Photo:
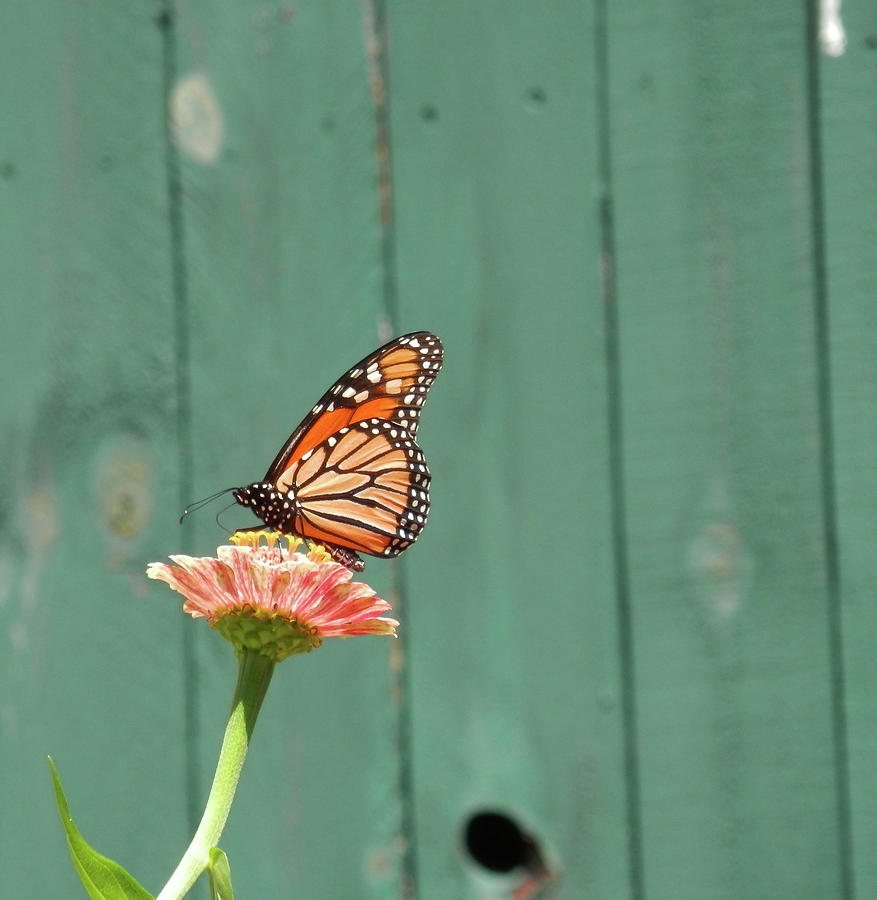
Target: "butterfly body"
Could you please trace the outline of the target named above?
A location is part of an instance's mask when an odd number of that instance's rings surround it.
[[[425,331],[397,337],[352,367],[326,393],[287,440],[262,480],[232,492],[236,502],[251,509],[268,527],[316,541],[326,546],[336,560],[358,571],[364,567],[356,552],[385,557],[395,557],[414,542],[425,524],[429,509],[429,472],[424,455],[415,440],[421,408],[441,366],[443,350],[439,338]]]

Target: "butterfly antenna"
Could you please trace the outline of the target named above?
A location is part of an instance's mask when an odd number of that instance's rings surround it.
[[[224,531],[230,536],[235,533],[235,530],[230,530],[220,522],[220,516],[225,512],[232,507],[236,505],[236,503],[232,502],[218,511],[215,518],[216,524]]]
[[[216,492],[216,493],[198,501],[196,501],[186,507],[180,517],[179,522],[181,524],[186,516],[190,513],[198,510],[223,495],[235,490],[235,488],[229,488]]]

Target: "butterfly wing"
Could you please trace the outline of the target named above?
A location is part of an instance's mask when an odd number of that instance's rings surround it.
[[[392,421],[370,418],[342,428],[288,465],[275,485],[279,493],[294,497],[292,530],[298,534],[330,546],[340,546],[372,555],[396,556],[413,543],[426,521],[429,509],[429,473],[424,456],[411,434]]]
[[[420,412],[442,364],[443,348],[439,338],[428,332],[416,332],[396,338],[360,361],[332,385],[283,445],[262,482],[235,491],[237,501],[251,508],[266,524],[319,542],[331,549],[334,557],[352,568],[363,568],[355,552],[391,557],[397,555],[413,543],[425,523],[429,508],[429,472],[422,452],[415,441]]]
[[[334,383],[290,436],[268,469],[264,481],[276,483],[287,469],[343,428],[372,418],[395,423],[413,438],[417,432],[420,411],[425,402],[427,393],[442,366],[443,348],[438,337],[428,332],[414,332],[396,338],[378,349],[355,365]]]

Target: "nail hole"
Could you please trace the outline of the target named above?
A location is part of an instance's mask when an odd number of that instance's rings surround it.
[[[17,169],[14,163],[9,161],[0,162],[0,176],[5,180],[11,180],[17,175]]]
[[[438,110],[433,104],[426,104],[421,107],[420,115],[423,120],[431,122],[437,120],[438,116]]]
[[[483,868],[495,873],[507,873],[519,868],[529,868],[541,857],[534,839],[520,829],[517,823],[507,815],[494,811],[482,811],[472,815],[466,824],[464,834],[464,846],[471,859]]]
[[[865,36],[865,42],[866,46],[870,49],[877,49],[877,34],[871,34]]]
[[[527,94],[528,99],[534,104],[539,105],[543,105],[546,101],[547,98],[544,89],[538,86],[533,86],[528,89]]]

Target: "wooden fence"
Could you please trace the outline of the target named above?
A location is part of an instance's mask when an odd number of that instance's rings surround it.
[[[433,472],[433,514],[420,542],[398,563],[369,562],[367,579],[397,607],[403,637],[333,642],[278,669],[224,840],[240,898],[519,898],[551,877],[555,897],[618,900],[849,900],[876,895],[877,444],[877,5],[851,0],[842,9],[849,45],[836,59],[819,53],[814,2],[481,1],[115,2],[14,3],[0,31],[0,159],[4,466],[0,475],[0,608],[3,612],[0,894],[11,897],[80,897],[54,810],[44,756],[53,753],[85,837],[156,892],[184,849],[214,764],[235,667],[227,644],[181,615],[176,596],[144,577],[145,564],[179,551],[209,554],[224,537],[207,510],[181,531],[176,520],[186,501],[260,477],[277,446],[335,376],[391,334],[427,327],[443,337],[447,356],[419,432]],[[527,833],[526,871],[496,872],[517,852],[506,819]]]

